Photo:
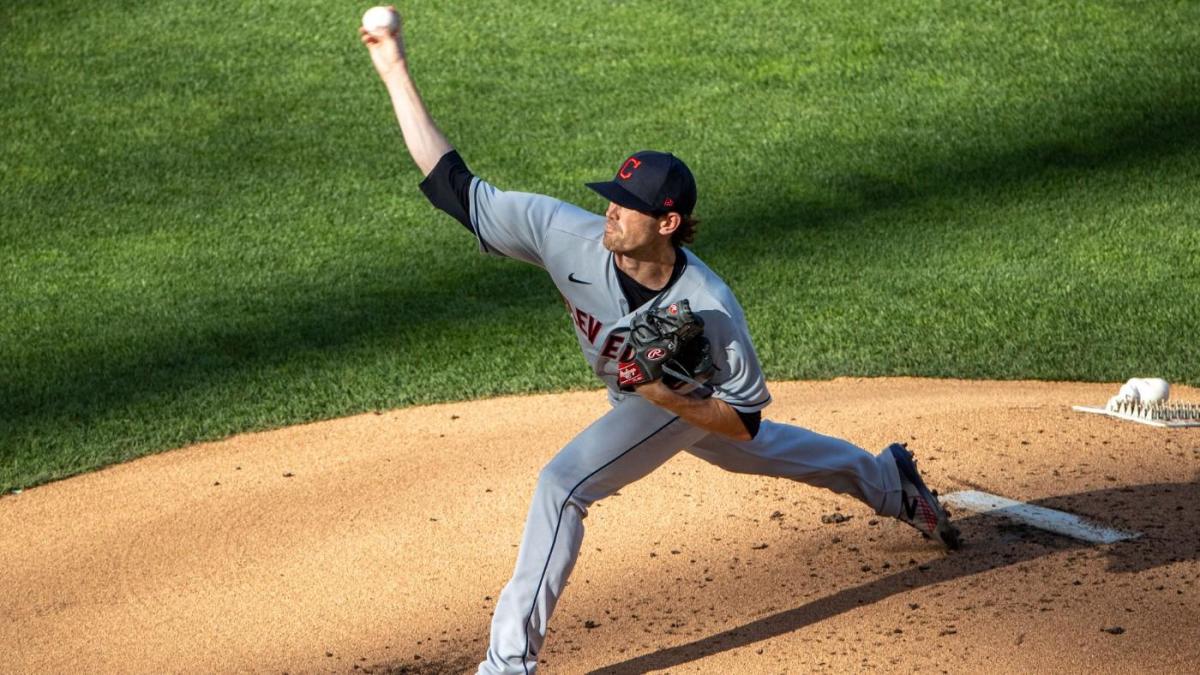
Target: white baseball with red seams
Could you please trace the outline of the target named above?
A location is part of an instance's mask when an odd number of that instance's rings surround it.
[[[373,32],[380,31],[386,31],[390,33],[395,33],[399,26],[399,18],[395,11],[389,7],[383,6],[376,6],[367,10],[362,17],[362,26],[369,31]]]

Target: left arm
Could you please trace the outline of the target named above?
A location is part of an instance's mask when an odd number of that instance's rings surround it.
[[[637,387],[636,392],[648,401],[674,413],[686,421],[699,428],[737,440],[747,441],[752,439],[752,435],[739,415],[728,403],[716,398],[697,399],[678,394],[673,391],[660,380],[656,380]]]

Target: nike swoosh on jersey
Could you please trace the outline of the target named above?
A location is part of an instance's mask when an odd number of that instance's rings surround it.
[[[591,285],[591,282],[586,281],[579,279],[575,277],[573,272],[568,275],[569,281],[580,284],[587,285]]]

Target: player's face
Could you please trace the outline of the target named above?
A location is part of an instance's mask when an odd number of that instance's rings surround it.
[[[606,212],[606,221],[603,245],[610,251],[623,254],[654,247],[664,236],[660,231],[661,227],[660,218],[632,209],[611,202]]]

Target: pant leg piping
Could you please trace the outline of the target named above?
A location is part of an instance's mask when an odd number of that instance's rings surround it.
[[[565,507],[576,490],[590,478],[641,445],[680,418],[674,417],[669,421],[613,459],[591,472],[572,487],[558,509],[558,515],[555,530],[548,550],[545,564],[536,586],[532,605],[526,619],[523,623],[523,631],[525,635],[525,644],[522,656],[522,664],[526,674],[528,675],[528,668],[525,664],[525,658],[529,652],[529,624],[536,609],[536,605],[558,536]]]

